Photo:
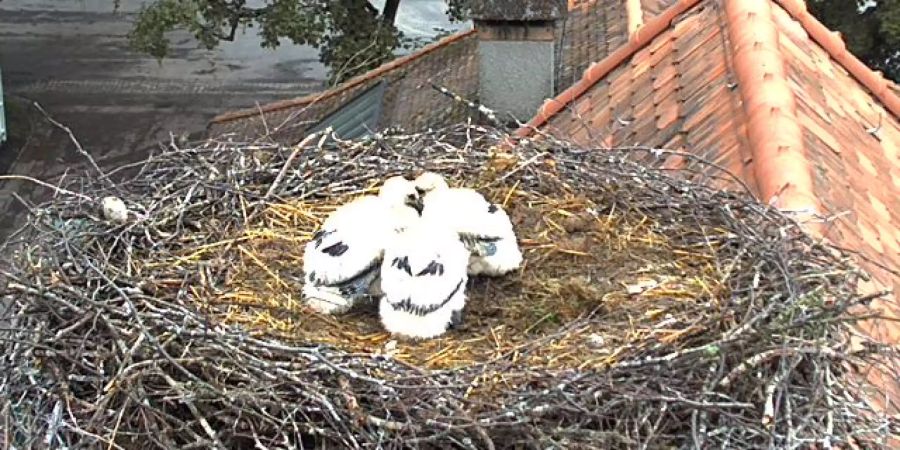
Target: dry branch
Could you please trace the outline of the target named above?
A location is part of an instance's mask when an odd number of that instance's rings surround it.
[[[463,126],[414,135],[378,136],[362,141],[331,140],[290,148],[263,141],[238,143],[210,139],[181,149],[174,144],[136,167],[110,171],[116,182],[89,174],[67,178],[61,195],[32,209],[26,229],[3,260],[5,314],[0,327],[2,423],[6,447],[197,448],[294,448],[318,444],[350,448],[785,448],[806,443],[878,447],[899,425],[869,408],[859,397],[868,388],[856,373],[871,363],[896,368],[896,355],[873,343],[850,351],[847,337],[855,320],[852,306],[871,300],[855,294],[860,273],[847,259],[804,234],[790,218],[742,193],[724,192],[691,182],[691,178],[729,179],[706,162],[692,157],[678,174],[648,168],[645,163],[670,153],[656,149],[585,149],[545,137],[498,156],[490,151],[508,138],[494,130]],[[371,189],[391,174],[413,175],[423,170],[438,170],[458,183],[478,187],[510,210],[527,256],[519,274],[471,283],[465,328],[424,343],[392,342],[366,307],[343,317],[317,317],[299,302],[301,246],[336,203]],[[104,222],[93,200],[112,190],[123,198],[136,218],[125,226]]]

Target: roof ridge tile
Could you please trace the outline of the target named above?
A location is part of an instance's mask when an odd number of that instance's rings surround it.
[[[644,23],[630,34],[628,42],[602,60],[592,63],[585,72],[582,78],[554,98],[548,99],[531,120],[517,130],[515,134],[519,137],[526,137],[586,91],[598,81],[640,50],[671,25],[674,18],[697,5],[702,0],[679,0],[661,13]],[[830,30],[808,12],[804,0],[767,0],[775,3],[787,11],[789,15],[799,22],[814,41],[885,105],[894,115],[900,118],[900,87],[866,66],[847,50],[839,34]],[[575,3],[575,7],[587,5],[594,2]]]
[[[748,2],[740,0],[724,0],[726,22],[731,50],[733,67],[738,81],[738,87],[747,119],[747,137],[753,159],[753,168],[761,199],[785,210],[817,212],[821,209],[815,196],[811,165],[807,157],[801,128],[796,112],[796,99],[787,79],[785,64],[779,45],[778,31],[773,15],[770,2]]]
[[[822,47],[826,52],[887,107],[896,117],[900,118],[900,97],[897,85],[887,79],[880,73],[869,68],[851,53],[847,48],[840,34],[829,29],[808,12],[805,1],[801,0],[772,0],[782,8],[806,30],[812,40]]]

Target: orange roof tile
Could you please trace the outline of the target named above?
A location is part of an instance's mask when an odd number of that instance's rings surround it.
[[[737,0],[665,0],[669,7],[646,20],[622,47],[590,66],[570,88],[544,103],[533,119],[515,133],[526,137],[536,129],[591,145],[624,146],[639,144],[692,152],[733,172],[757,195],[784,209],[811,208],[833,218],[823,224],[807,223],[811,231],[859,255],[859,265],[872,275],[872,282],[861,285],[863,293],[886,289],[900,292],[900,93],[896,85],[870,70],[849,53],[838,35],[829,31],[808,13],[802,0],[741,1]],[[900,344],[900,325],[882,320],[868,323],[865,328],[872,335],[894,345]],[[900,318],[900,305],[895,294],[871,305],[887,317]],[[644,161],[660,167],[692,169],[689,158]],[[721,186],[734,185],[724,180],[713,180]],[[688,170],[685,176],[703,177]]]
[[[602,60],[589,66],[580,80],[553,99],[548,99],[537,112],[534,118],[517,131],[516,135],[525,136],[537,128],[546,123],[548,119],[565,108],[570,103],[579,97],[606,75],[640,50],[667,28],[673,19],[697,4],[701,0],[681,0],[673,6],[647,23],[631,35],[627,43]]]
[[[735,0],[584,0],[569,2],[574,9],[566,25],[558,81],[563,93],[544,103],[535,117],[515,134],[525,137],[537,127],[586,143],[613,145],[648,145],[692,152],[738,175],[739,180],[711,180],[724,187],[743,185],[766,200],[777,198],[777,206],[789,209],[810,207],[836,218],[817,230],[834,243],[865,255],[860,264],[874,275],[873,286],[900,288],[900,275],[881,266],[900,267],[900,99],[900,88],[864,66],[846,50],[838,35],[829,31],[808,13],[802,0],[739,1]],[[431,76],[468,97],[478,92],[472,32],[455,35],[323,93],[270,105],[237,113],[220,116],[215,124],[221,132],[243,123],[260,128],[267,121],[287,129],[286,136],[301,136],[310,125],[380,79],[389,80],[383,125],[426,125],[443,123],[465,114],[422,84]],[[681,169],[699,179],[709,175],[693,170],[691,158],[670,157],[645,163]],[[900,327],[888,327],[883,333],[887,340],[900,341]],[[883,304],[887,313],[900,317],[896,301]]]
[[[695,8],[661,32],[656,38],[638,47],[626,47],[633,54],[618,65],[608,65],[612,70],[581,94],[561,112],[554,116],[546,126],[551,132],[558,129],[584,143],[602,140],[609,145],[650,145],[698,149],[735,173],[747,175],[742,178],[756,189],[752,172],[747,171],[748,160],[753,160],[746,153],[745,136],[733,131],[745,126],[739,93],[733,87],[735,78],[729,73],[730,56],[722,44],[727,38],[727,30],[720,24],[721,12],[714,8]],[[662,16],[665,22],[674,20],[673,16]],[[646,26],[652,26],[655,19],[651,19]],[[583,86],[575,85],[570,92]],[[621,54],[609,57],[622,58]],[[596,65],[590,71],[598,71]],[[719,149],[714,155],[711,149]]]
[[[517,131],[518,136],[525,136],[545,123],[549,117],[563,109],[566,105],[602,78],[613,68],[617,66],[653,40],[668,27],[672,19],[698,4],[701,0],[656,0],[657,4],[673,4],[648,22],[649,27],[642,29],[639,35],[632,35],[627,45],[620,48],[603,60],[591,65],[592,72],[584,74],[581,80],[553,99],[549,99],[542,108],[538,110],[534,118]],[[839,33],[830,31],[806,10],[806,6],[804,0],[769,0],[776,2],[802,24],[816,42],[820,45],[864,86],[884,103],[896,117],[900,117],[900,88],[889,80],[867,67],[846,49]],[[596,2],[596,0],[570,0],[570,8]],[[726,3],[735,3],[727,0],[722,0]]]
[[[775,0],[781,7],[791,15],[793,19],[799,22],[815,42],[828,52],[829,56],[835,60],[884,104],[896,117],[900,117],[900,98],[895,84],[885,78],[878,72],[871,70],[848,50],[839,33],[831,31],[807,11],[805,0]]]
[[[825,237],[837,244],[863,254],[866,259],[860,263],[874,277],[872,286],[878,289],[891,288],[896,293],[900,292],[900,249],[897,238],[900,227],[900,184],[896,184],[896,176],[900,174],[900,119],[875,92],[862,89],[859,77],[832,55],[834,50],[820,45],[807,26],[788,9],[776,8],[773,16],[782,36],[780,43],[792,92],[797,100],[797,116],[803,130],[805,146],[813,176],[813,188],[826,214],[840,216],[822,230]],[[900,317],[900,308],[895,298],[872,305],[889,316]],[[900,327],[874,331],[895,343],[900,343]],[[886,270],[880,266],[892,267],[895,271]]]
[[[797,119],[795,101],[788,84],[783,60],[778,41],[778,33],[772,16],[771,3],[763,1],[751,2],[725,1],[726,21],[733,64],[747,120],[747,131],[760,196],[766,202],[778,199],[773,203],[782,209],[793,210],[811,209],[813,213],[819,211],[813,190],[810,169],[805,153],[800,125]]]

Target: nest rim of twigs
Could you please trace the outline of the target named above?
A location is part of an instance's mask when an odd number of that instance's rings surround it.
[[[38,331],[11,333],[7,363],[17,369],[3,378],[3,388],[33,401],[33,405],[5,404],[15,414],[14,429],[28,442],[45,437],[59,443],[87,442],[169,448],[188,445],[229,447],[241,442],[272,447],[296,445],[309,437],[353,447],[382,442],[391,447],[544,445],[574,447],[602,443],[609,447],[732,444],[736,449],[811,441],[877,443],[898,426],[857,401],[860,392],[847,383],[848,365],[886,358],[877,344],[854,349],[846,339],[853,319],[849,309],[863,301],[855,292],[858,270],[845,258],[805,235],[790,218],[741,194],[720,191],[637,164],[633,159],[691,156],[659,149],[611,149],[593,152],[547,137],[510,148],[511,166],[497,168],[484,180],[485,169],[498,161],[496,149],[507,137],[490,129],[464,126],[426,133],[284,147],[269,143],[230,143],[214,139],[183,149],[173,146],[137,167],[137,175],[113,186],[102,177],[71,178],[65,188],[80,193],[114,193],[126,199],[137,220],[122,226],[103,221],[88,200],[61,196],[35,210],[29,223],[32,240],[20,242],[6,294],[17,300],[13,319]],[[625,215],[637,212],[678,236],[666,236],[680,248],[715,249],[716,260],[709,263],[724,288],[702,299],[711,316],[665,316],[665,309],[649,320],[636,348],[626,348],[597,366],[527,364],[505,351],[495,359],[430,368],[386,354],[349,351],[320,343],[292,343],[214,319],[195,302],[198,286],[223,288],[228,274],[213,261],[192,262],[173,248],[193,245],[194,250],[248,230],[247,223],[261,223],[272,206],[320,201],[370,187],[372,178],[428,169],[498,189],[511,182],[530,192],[552,189],[611,202]],[[597,314],[577,314],[537,341],[520,345],[524,354],[585,324],[600,323]],[[76,333],[96,332],[97,351],[76,346]],[[173,257],[142,266],[149,252],[170,252]],[[708,164],[693,158],[694,175],[708,173]],[[63,350],[76,353],[87,362],[73,363]],[[853,414],[827,414],[837,405]],[[627,314],[614,323],[625,329]],[[135,403],[139,392],[149,403]]]

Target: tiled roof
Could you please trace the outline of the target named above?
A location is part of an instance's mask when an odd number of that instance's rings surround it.
[[[474,32],[470,30],[452,35],[411,54],[393,61],[326,91],[298,98],[226,113],[214,118],[207,131],[214,137],[232,132],[237,138],[252,138],[266,133],[277,141],[291,144],[302,140],[305,131],[373,85],[384,79],[387,85],[379,126],[416,130],[464,119],[470,112],[467,108],[432,90],[429,83],[430,79],[468,99],[476,99],[478,88],[478,69],[476,65],[476,44]],[[585,68],[592,62],[603,58],[627,41],[629,20],[619,1],[600,1],[592,0],[569,4],[572,9],[563,31],[558,82],[558,89],[563,89],[579,79]],[[641,0],[649,4],[658,5],[673,0]]]
[[[745,123],[734,78],[728,71],[729,57],[723,45],[728,33],[720,26],[717,8],[700,7],[681,15],[673,26],[664,28],[650,44],[640,49],[633,38],[606,59],[592,65],[581,81],[555,99],[547,102],[543,110],[558,106],[565,109],[553,115],[545,129],[583,143],[600,142],[605,146],[650,145],[676,149],[692,149],[736,173],[742,172],[746,141],[733,131]],[[674,168],[681,168],[686,162],[674,157],[663,163]],[[667,23],[678,15],[673,11],[661,19]],[[596,81],[591,81],[594,73],[600,74]]]
[[[328,90],[299,98],[282,101],[244,110],[230,112],[214,117],[207,132],[214,137],[232,132],[238,138],[254,138],[261,135],[267,135],[276,141],[291,144],[301,141],[306,131],[324,117],[333,112],[379,82],[386,81],[387,85],[379,125],[415,129],[438,124],[448,120],[464,118],[468,111],[431,89],[427,80],[438,80],[442,85],[463,95],[473,95],[477,90],[477,67],[475,63],[475,45],[474,32],[466,31],[449,36],[414,53],[390,62]]]
[[[569,89],[544,104],[534,119],[517,133],[525,137],[536,128],[585,143],[613,146],[644,145],[693,152],[734,172],[758,196],[786,210],[810,208],[832,218],[826,224],[807,223],[808,227],[837,245],[860,254],[859,264],[874,276],[864,291],[887,289],[900,292],[900,156],[900,99],[895,85],[867,68],[848,52],[837,34],[829,31],[807,12],[803,0],[740,1],[736,0],[679,0],[646,21],[623,46],[593,65]],[[886,320],[871,323],[873,334],[891,344],[900,344],[900,325]],[[874,306],[889,316],[900,317],[896,295]],[[674,156],[666,160],[646,162],[673,167],[690,167],[690,162]]]
[[[537,128],[585,143],[613,146],[643,145],[691,152],[728,170],[740,179],[714,179],[723,187],[747,186],[756,195],[782,209],[814,211],[832,218],[826,224],[807,223],[811,230],[860,255],[859,264],[874,276],[864,291],[888,288],[900,293],[900,140],[900,88],[872,71],[847,51],[838,34],[831,32],[806,11],[804,0],[570,0],[570,16],[563,31],[557,97],[548,100],[518,135],[527,136]],[[380,126],[396,126],[411,129],[447,123],[466,116],[467,110],[428,88],[430,78],[469,98],[476,98],[478,87],[474,32],[459,33],[321,94],[262,107],[271,136],[284,141],[299,140],[308,127],[382,79],[388,83]],[[217,117],[210,129],[215,134],[230,131],[249,136],[265,130],[258,108]],[[870,329],[887,342],[900,345],[900,325],[881,320]],[[674,156],[644,162],[675,169],[692,169],[691,159]],[[895,317],[900,317],[896,295],[874,306]],[[684,170],[684,175],[709,176],[701,171]]]
[[[591,1],[573,4],[569,19],[566,22],[561,45],[562,49],[561,65],[557,73],[557,89],[562,90],[579,80],[584,70],[593,62],[604,58],[613,51],[627,41],[627,18],[626,11],[616,2]]]
[[[781,50],[785,57],[789,85],[797,104],[796,115],[800,126],[812,177],[812,190],[820,200],[823,213],[837,217],[824,231],[826,237],[838,244],[862,253],[866,256],[900,271],[900,117],[863,89],[850,73],[839,64],[821,47],[812,41],[803,26],[782,9],[776,7],[774,16],[781,32]],[[894,276],[870,263],[863,263],[881,284],[900,294],[900,276]],[[900,326],[882,330],[889,334],[892,341],[900,343]],[[900,308],[895,304],[895,314],[900,318]]]
[[[660,14],[665,10],[678,1],[676,0],[640,0],[641,9],[645,20],[649,19]]]

